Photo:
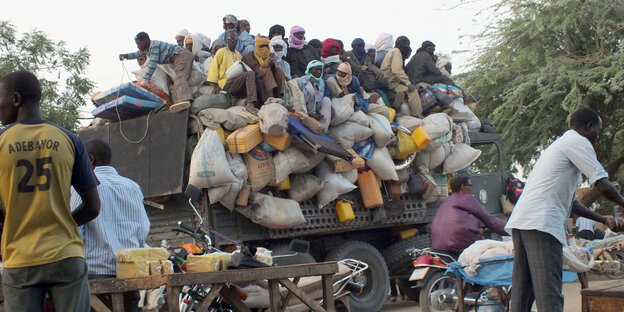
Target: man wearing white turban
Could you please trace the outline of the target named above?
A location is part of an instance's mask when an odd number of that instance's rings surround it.
[[[190,35],[190,32],[185,28],[184,28],[177,33],[175,37],[177,43],[180,47],[184,47],[185,43],[184,41],[186,37],[186,36]]]

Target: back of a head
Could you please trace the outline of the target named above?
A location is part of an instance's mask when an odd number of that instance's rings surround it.
[[[150,41],[150,39],[149,35],[145,32],[138,32],[134,39],[137,40],[146,40]]]
[[[594,125],[602,121],[601,120],[600,117],[596,111],[590,108],[587,107],[576,110],[572,115],[570,119],[570,129],[582,129],[590,125]]]
[[[23,102],[30,104],[39,104],[41,99],[42,91],[40,82],[34,74],[28,71],[17,71],[6,75],[0,79],[1,86],[9,93],[16,93],[20,94]]]
[[[410,40],[405,36],[399,36],[395,41],[395,46],[397,46],[402,43],[404,42],[408,45],[410,44]]]
[[[89,155],[95,158],[95,166],[105,166],[110,165],[112,156],[112,152],[109,144],[102,140],[98,139],[94,139],[89,141],[85,144]]]
[[[458,193],[461,189],[462,186],[468,184],[470,180],[470,178],[468,174],[459,174],[457,175],[451,179],[450,186],[453,194],[454,193]]]

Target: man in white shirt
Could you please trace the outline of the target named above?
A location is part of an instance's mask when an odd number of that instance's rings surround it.
[[[624,199],[608,179],[608,175],[598,160],[592,144],[596,143],[602,127],[602,122],[598,114],[590,108],[582,108],[573,113],[570,122],[570,129],[543,151],[530,174],[523,192],[506,226],[506,231],[512,234],[514,249],[514,263],[512,287],[514,291],[510,310],[514,312],[529,312],[535,300],[539,311],[563,312],[562,277],[562,249],[566,242],[565,228],[571,212],[583,217],[607,224],[613,231],[622,230],[623,220],[615,220],[611,217],[606,218],[588,209],[575,198],[575,191],[580,183],[581,173],[586,176],[591,184],[596,186],[606,198],[622,207],[624,203]]]
[[[116,170],[110,166],[111,158],[111,149],[105,141],[95,139],[85,143],[93,170],[100,183],[97,188],[101,201],[100,215],[90,222],[81,227],[81,233],[85,247],[85,257],[88,267],[88,279],[115,277],[116,271],[115,252],[120,249],[143,247],[150,228],[150,223],[143,202],[143,196],[140,186],[133,181],[118,174]],[[123,297],[128,311],[138,311],[138,293],[131,293]],[[73,210],[80,205],[81,199],[72,188],[71,206]]]

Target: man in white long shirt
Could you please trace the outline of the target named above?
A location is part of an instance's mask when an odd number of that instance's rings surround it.
[[[86,143],[90,161],[95,174],[100,183],[97,188],[101,201],[100,215],[95,219],[81,227],[81,233],[85,247],[85,257],[88,267],[88,275],[90,279],[114,277],[116,272],[115,253],[120,249],[143,247],[150,228],[150,223],[143,204],[143,194],[138,184],[131,180],[122,176],[110,165],[111,159],[111,150],[108,144],[101,140],[93,140]],[[72,188],[71,206],[72,210],[78,207],[82,200]],[[126,304],[131,306],[131,311],[136,311],[138,298],[131,298],[137,300]]]
[[[607,224],[613,231],[622,230],[624,222],[619,219],[615,220],[611,217],[606,218],[588,209],[575,198],[575,191],[580,183],[581,173],[586,176],[591,184],[597,187],[606,198],[622,207],[624,203],[624,199],[608,179],[608,175],[598,160],[592,144],[596,143],[602,127],[602,122],[598,114],[593,109],[583,108],[572,114],[570,122],[570,130],[565,133],[542,152],[529,176],[522,195],[516,205],[505,229],[512,234],[514,248],[513,293],[510,310],[514,312],[529,312],[535,300],[539,312],[563,312],[562,277],[562,266],[563,260],[562,249],[566,242],[565,228],[571,212],[583,217]]]

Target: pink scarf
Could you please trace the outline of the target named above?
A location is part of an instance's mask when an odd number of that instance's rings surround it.
[[[293,33],[301,32],[305,32],[305,29],[299,26],[293,26],[290,31],[289,44],[290,47],[298,50],[302,49],[305,44],[307,44],[307,40],[301,40],[295,37]]]

